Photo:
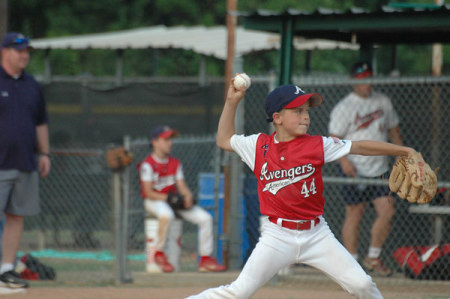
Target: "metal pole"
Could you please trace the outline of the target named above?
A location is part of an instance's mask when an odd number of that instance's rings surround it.
[[[122,260],[123,267],[122,282],[125,283],[131,283],[133,280],[131,273],[128,268],[127,255],[128,231],[129,215],[130,181],[130,171],[129,167],[126,167],[122,174],[122,210],[122,240],[121,244],[122,248],[121,252],[123,253]],[[128,135],[124,137],[124,146],[125,150],[130,151],[131,145],[131,139]]]
[[[281,30],[281,47],[279,51],[279,72],[278,76],[279,76],[278,84],[282,85],[291,83],[291,79],[293,58],[293,40],[294,32],[293,34],[294,26],[294,19],[291,17],[287,17],[289,18],[283,20],[283,24]]]
[[[50,55],[51,49],[49,48],[47,49],[45,49],[44,58],[44,82],[48,84],[49,83],[51,82],[51,72]]]
[[[81,94],[81,99],[82,115],[83,123],[81,127],[77,128],[77,130],[81,131],[83,136],[84,136],[85,140],[90,140],[92,135],[92,131],[89,125],[89,120],[91,117],[92,112],[91,111],[91,105],[89,101],[90,100],[88,87],[90,78],[88,74],[83,74],[82,76],[81,87],[82,85]]]
[[[223,249],[226,248],[226,244],[227,240],[224,234],[223,227],[221,232],[219,232],[219,217],[220,197],[221,189],[220,191],[221,175],[221,149],[216,146],[215,149],[214,173],[214,219],[215,235],[217,235],[219,240],[222,240],[222,246],[220,249],[219,247],[215,248],[215,255],[218,256],[218,252],[221,252],[221,255],[223,255]]]
[[[121,260],[123,253],[120,251],[122,250],[121,243],[121,213],[122,207],[121,209],[120,182],[120,174],[116,172],[112,172],[111,182],[112,188],[111,188],[113,203],[113,214],[114,232],[115,254],[116,258],[115,267],[115,280],[116,284],[120,284],[122,280],[122,276],[123,270]]]
[[[439,163],[440,159],[440,150],[439,143],[440,145],[441,127],[440,121],[441,113],[441,105],[440,101],[441,95],[441,87],[437,85],[433,87],[432,92],[431,105],[432,103],[432,139],[431,143],[432,147],[431,154],[431,165],[436,167]],[[432,51],[432,75],[437,77],[441,76],[442,72],[442,44],[433,44]]]
[[[440,150],[439,146],[441,133],[440,135],[441,126],[440,122],[441,112],[441,106],[440,102],[441,94],[441,89],[439,86],[435,86],[432,91],[432,121],[433,119],[432,128],[432,144],[431,161],[431,165],[436,167],[440,160]],[[432,45],[432,75],[439,78],[442,74],[443,54],[443,49],[442,44],[436,43]],[[445,1],[441,0],[435,0],[435,5],[443,5]]]
[[[273,71],[272,71],[269,76],[268,87],[269,92],[270,92],[277,87],[278,79],[275,72]],[[268,129],[271,135],[275,130],[275,129],[272,123],[267,123]]]
[[[207,81],[206,72],[206,57],[205,55],[201,55],[200,59],[199,74],[199,86],[203,87],[206,86],[206,79]]]
[[[241,266],[242,262],[241,260],[242,254],[242,227],[245,227],[245,220],[243,214],[243,185],[242,181],[243,175],[243,164],[237,154],[231,154],[230,167],[230,211],[231,209],[230,218],[231,218],[230,225],[230,232],[229,232],[231,255],[229,260],[230,264],[230,268],[237,269]],[[245,97],[239,105],[236,112],[235,121],[236,134],[243,134],[245,125]],[[241,56],[235,56],[233,67],[234,73],[243,73],[243,60]]]
[[[432,92],[432,139],[431,143],[432,147],[431,152],[431,165],[435,167],[439,165],[441,152],[439,145],[440,145],[441,135],[441,120],[440,122],[441,114],[441,86],[434,86]],[[443,52],[443,48],[442,44],[436,43],[432,45],[432,75],[438,77],[442,76]],[[436,216],[434,214],[433,218],[433,222],[435,233],[435,242],[439,243],[443,235],[440,232],[442,228],[442,218],[440,215]],[[444,4],[444,0],[435,0],[435,4],[440,5]]]
[[[227,14],[226,18],[227,30],[227,56],[225,68],[224,96],[225,100],[229,84],[230,83],[232,76],[233,63],[235,50],[235,29],[237,21],[236,13],[237,9],[237,0],[227,0]],[[230,204],[230,168],[228,163],[223,165],[224,181],[224,236],[226,240],[229,232],[228,222],[229,224]],[[224,264],[228,267],[228,247],[226,247],[223,254],[224,258]],[[229,156],[228,152],[224,152],[224,160]],[[228,244],[227,242],[224,243]]]
[[[373,66],[374,64],[374,57],[375,51],[373,45],[374,44],[366,43],[362,43],[360,46],[360,53],[359,58],[362,60],[368,61],[372,63]]]
[[[305,53],[305,71],[308,76],[311,72],[311,66],[312,54],[312,50],[306,50]]]
[[[225,68],[225,98],[228,89],[228,85],[233,75],[233,66],[235,54],[235,31],[237,20],[236,14],[237,8],[237,0],[227,0],[227,14],[226,18],[227,30],[227,56]]]
[[[116,86],[121,86],[123,83],[123,60],[124,50],[122,49],[118,49],[117,52],[116,74]]]
[[[391,74],[396,71],[397,71],[397,44],[396,46],[395,44],[391,46]]]

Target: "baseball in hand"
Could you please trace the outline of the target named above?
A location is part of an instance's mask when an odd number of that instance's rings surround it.
[[[247,74],[243,73],[236,75],[234,79],[234,87],[238,90],[242,90],[247,89],[249,88],[251,84],[251,80],[249,76]]]

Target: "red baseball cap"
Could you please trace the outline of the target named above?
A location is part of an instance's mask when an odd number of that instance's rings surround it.
[[[155,128],[154,128],[151,133],[151,140],[153,140],[157,138],[163,138],[165,139],[174,137],[178,136],[179,132],[173,129],[168,126],[159,126]]]

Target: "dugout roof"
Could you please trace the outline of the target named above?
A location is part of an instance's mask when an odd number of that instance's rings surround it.
[[[280,59],[280,83],[286,83],[290,81],[290,63],[292,55],[291,42],[296,35],[314,39],[318,38],[338,41],[360,43],[362,51],[370,51],[373,45],[380,44],[403,44],[450,43],[450,5],[406,4],[399,3],[381,7],[376,12],[354,7],[345,11],[335,10],[324,8],[319,8],[311,12],[301,10],[287,9],[282,12],[259,10],[248,13],[242,13],[244,28],[281,34]],[[366,57],[371,54],[363,53]]]
[[[191,50],[197,53],[225,60],[227,53],[227,28],[223,26],[208,27],[202,26],[195,26],[191,27],[181,26],[170,27],[162,26],[154,26],[127,30],[61,37],[37,39],[31,40],[31,45],[36,49],[109,49],[176,48]],[[264,32],[236,27],[236,55],[244,55],[252,52],[265,50],[278,49],[280,45],[280,36],[278,32]],[[298,36],[293,39],[293,45],[296,50],[305,50],[348,49],[355,50],[359,49],[359,45],[346,42],[317,39],[308,39]]]

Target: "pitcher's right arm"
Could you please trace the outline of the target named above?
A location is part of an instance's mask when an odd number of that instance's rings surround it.
[[[224,150],[229,151],[233,151],[230,142],[231,137],[235,134],[235,117],[237,108],[240,102],[245,94],[245,90],[238,90],[235,88],[233,83],[234,79],[230,82],[226,98],[222,113],[219,120],[216,142],[217,146]]]

